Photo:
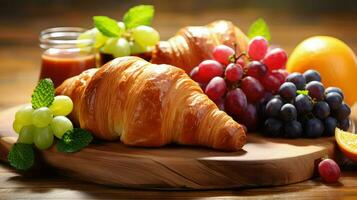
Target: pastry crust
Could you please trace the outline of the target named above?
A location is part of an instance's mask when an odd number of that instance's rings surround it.
[[[75,77],[68,79],[56,89],[57,94],[70,96],[74,103],[74,109],[69,117],[82,128],[88,129],[98,138],[106,140],[113,140],[120,139],[126,145],[149,147],[157,147],[172,143],[187,145],[195,145],[211,147],[217,149],[231,151],[239,150],[246,143],[246,134],[243,128],[228,115],[224,112],[219,110],[215,104],[205,95],[197,83],[192,80],[182,69],[168,65],[160,65],[152,64],[138,57],[120,57],[97,69],[90,69]]]
[[[220,20],[221,21],[216,21],[205,26],[189,26],[182,29],[173,37],[166,41],[160,41],[153,50],[151,62],[158,64],[169,64],[183,69],[188,73],[203,60],[212,58],[212,52],[214,47],[220,44],[224,44],[233,48],[235,43],[237,46],[237,54],[239,54],[246,51],[248,43],[248,38],[240,29],[233,25],[233,23],[228,21]]]

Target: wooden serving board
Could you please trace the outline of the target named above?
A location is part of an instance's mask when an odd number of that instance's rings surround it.
[[[294,183],[309,179],[314,175],[314,167],[317,160],[325,156],[334,157],[338,154],[333,138],[305,139],[298,139],[294,140],[266,138],[258,134],[248,134],[248,141],[243,150],[236,152],[221,152],[206,148],[184,147],[172,145],[160,148],[140,148],[128,147],[118,142],[93,144],[77,153],[69,154],[57,152],[54,147],[48,150],[39,153],[44,162],[55,169],[61,174],[97,183],[114,186],[135,188],[164,189],[211,189],[264,186],[274,186]],[[19,106],[0,112],[0,151],[2,159],[6,160],[7,153],[16,139],[16,135],[12,129],[12,123],[15,113]]]

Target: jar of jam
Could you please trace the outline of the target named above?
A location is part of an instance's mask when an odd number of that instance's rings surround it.
[[[85,70],[91,68],[96,67],[95,52],[93,46],[93,39],[81,39],[77,37],[86,30],[82,28],[76,27],[59,27],[57,28],[53,28],[47,29],[41,32],[39,40],[40,40],[40,47],[44,50],[42,56],[42,66],[40,75],[40,79],[47,78],[51,78],[55,86],[55,87],[59,86],[62,82],[68,78],[72,77],[79,74]]]

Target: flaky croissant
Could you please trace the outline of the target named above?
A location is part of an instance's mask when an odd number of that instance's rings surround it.
[[[169,64],[183,69],[188,73],[203,60],[212,58],[212,52],[214,47],[220,44],[224,44],[233,48],[235,43],[236,45],[237,55],[245,51],[248,44],[248,38],[240,29],[234,26],[232,22],[222,20],[220,21],[216,21],[205,26],[191,26],[183,28],[173,37],[166,41],[162,41],[157,44],[152,53],[152,57],[151,62],[158,64]]]
[[[244,129],[228,115],[224,112],[219,110],[215,104],[204,94],[198,84],[191,80],[183,70],[169,65],[155,65],[137,57],[120,57],[97,69],[90,69],[77,76],[68,79],[56,89],[57,94],[70,96],[74,103],[74,110],[69,117],[78,125],[93,132],[96,137],[106,140],[113,140],[120,139],[126,145],[149,147],[157,147],[172,143],[205,146],[217,149],[231,151],[238,150],[245,144],[246,136]]]

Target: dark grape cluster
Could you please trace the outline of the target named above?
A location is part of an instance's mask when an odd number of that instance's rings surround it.
[[[296,72],[288,75],[285,82],[280,86],[278,94],[271,98],[266,104],[264,108],[264,129],[265,129],[264,133],[269,136],[276,137],[298,138],[301,137],[316,138],[324,135],[329,136],[333,135],[336,127],[345,130],[349,129],[349,116],[351,111],[348,105],[344,103],[344,96],[342,90],[336,87],[329,87],[325,89],[324,85],[321,82],[321,76],[316,70],[309,70],[302,74]]]
[[[236,55],[235,51],[230,47],[223,45],[219,45],[215,47],[212,53],[214,59],[203,61],[191,71],[190,75],[192,79],[196,81],[211,100],[213,100],[220,109],[225,111],[240,123],[245,125],[249,130],[253,130],[258,127],[260,119],[260,111],[265,101],[278,92],[280,86],[285,80],[288,74],[285,69],[285,65],[287,60],[287,54],[282,48],[269,49],[269,45],[267,41],[264,37],[259,36],[254,38],[249,42],[248,49],[246,54]]]

